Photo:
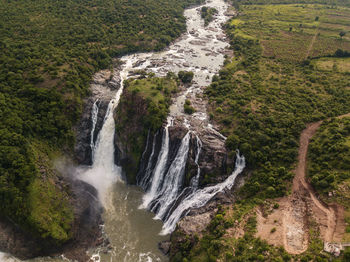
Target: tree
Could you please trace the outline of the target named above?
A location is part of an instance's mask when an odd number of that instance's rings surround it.
[[[178,74],[179,79],[184,83],[191,83],[192,80],[194,76],[194,73],[190,71],[188,72],[184,71],[180,71]]]

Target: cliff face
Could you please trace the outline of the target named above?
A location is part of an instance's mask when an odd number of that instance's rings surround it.
[[[192,137],[191,144],[192,145],[190,149],[188,162],[188,166],[191,167],[188,171],[188,177],[189,179],[194,176],[197,172],[197,167],[201,168],[200,169],[199,185],[202,187],[209,184],[215,184],[224,181],[228,176],[234,164],[233,158],[228,157],[228,153],[225,146],[225,141],[223,137],[212,129],[201,129],[196,135],[200,139],[201,143],[201,147],[199,156],[198,161],[198,167],[195,163],[195,159],[197,151],[197,144],[195,136]]]
[[[115,114],[116,131],[115,136],[115,162],[123,167],[124,174],[128,183],[135,184],[138,182],[138,178],[142,178],[142,171],[147,167],[147,163],[143,162],[151,155],[152,148],[152,144],[155,143],[154,152],[152,156],[152,161],[156,161],[160,150],[161,142],[163,131],[161,128],[166,121],[171,95],[177,91],[177,83],[175,79],[171,78],[163,78],[139,76],[139,79],[134,79],[126,80],[124,90]]]
[[[49,239],[45,239],[35,234],[30,233],[30,229],[24,229],[6,218],[0,217],[0,247],[1,251],[11,254],[21,259],[28,259],[40,256],[51,256],[60,255],[64,253],[66,257],[80,262],[87,261],[86,249],[101,244],[102,239],[99,226],[102,222],[101,216],[102,212],[102,208],[97,198],[97,192],[93,187],[81,181],[72,181],[64,177],[57,175],[53,184],[57,187],[67,191],[70,205],[73,209],[74,219],[70,229],[71,239],[65,243],[60,245]]]
[[[149,114],[148,110],[147,103],[140,95],[124,90],[124,92],[119,105],[115,114],[116,127],[114,143],[115,141],[115,163],[123,167],[124,176],[125,176],[128,183],[136,184],[138,170],[139,168],[139,163],[148,138],[154,135],[154,131],[148,129],[145,125],[144,118]]]
[[[93,143],[95,143],[99,132],[103,125],[104,119],[109,102],[115,94],[115,90],[120,87],[120,83],[119,74],[106,70],[104,70],[94,75],[91,85],[91,94],[84,102],[84,109],[79,122],[78,123],[75,128],[76,140],[74,151],[75,158],[78,164],[87,165],[91,165],[93,160],[92,160],[91,137],[91,133],[93,129],[93,116],[92,112],[94,104],[96,103],[97,109],[97,117],[93,137]]]
[[[148,103],[142,96],[125,90],[115,115],[116,124],[115,145],[116,151],[115,156],[115,160],[117,164],[122,166],[128,182],[132,184],[136,184],[146,172],[146,167],[154,169],[161,146],[164,131],[162,127],[156,130],[153,130],[147,127],[144,120],[149,113]],[[200,175],[199,184],[202,186],[209,184],[221,182],[229,175],[230,169],[233,165],[233,159],[227,157],[227,152],[225,146],[225,140],[214,130],[208,129],[196,134],[191,132],[190,148],[186,168],[186,175],[183,187],[189,186],[191,179],[198,173],[198,166],[200,169]],[[173,126],[169,126],[169,153],[168,162],[171,163],[175,156],[183,138],[189,130],[179,121],[174,121]],[[197,137],[201,140],[201,149],[198,148]],[[198,150],[200,150],[198,161],[195,161]]]

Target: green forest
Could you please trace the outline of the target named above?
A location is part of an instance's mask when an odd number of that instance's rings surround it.
[[[61,193],[54,185],[54,179],[59,175],[52,171],[50,159],[60,154],[61,149],[69,153],[74,140],[72,127],[80,116],[82,109],[83,98],[89,94],[89,84],[92,74],[98,70],[112,66],[112,58],[122,54],[139,51],[161,50],[185,30],[185,19],[182,14],[185,7],[200,2],[200,0],[151,0],[147,1],[137,0],[128,1],[112,0],[84,1],[69,0],[65,1],[45,0],[34,1],[24,0],[15,1],[0,0],[0,169],[0,215],[18,224],[37,235],[61,244],[71,238],[70,229],[73,217],[70,203],[64,200],[69,191]]]

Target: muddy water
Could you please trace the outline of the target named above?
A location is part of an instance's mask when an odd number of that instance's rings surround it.
[[[159,235],[162,225],[161,221],[152,219],[154,214],[138,208],[141,204],[143,192],[137,187],[130,187],[122,183],[118,183],[114,186],[112,194],[114,201],[115,210],[111,212],[107,212],[104,217],[105,221],[105,230],[111,240],[113,247],[111,253],[106,254],[100,253],[101,261],[131,261],[167,261],[167,258],[158,250],[158,244],[160,241],[168,239],[168,237]]]
[[[154,73],[159,76],[163,76],[170,72],[177,72],[182,70],[195,72],[193,84],[190,88],[180,94],[173,102],[171,109],[171,114],[174,118],[179,117],[184,118],[183,122],[189,128],[197,123],[193,120],[204,122],[208,128],[208,120],[204,104],[199,108],[199,112],[189,116],[183,114],[183,104],[186,98],[195,101],[202,93],[204,87],[210,84],[212,76],[218,72],[224,61],[224,51],[228,45],[220,25],[227,20],[225,13],[228,6],[223,0],[208,0],[205,6],[215,7],[219,12],[214,21],[205,28],[199,12],[200,7],[192,8],[185,11],[185,16],[187,20],[187,31],[184,35],[165,50],[157,53],[140,53],[120,58],[127,63],[123,66],[121,74],[126,78],[131,71],[141,69]],[[102,250],[94,250],[90,252],[95,261],[109,262],[168,261],[166,257],[161,254],[157,247],[157,243],[168,238],[168,236],[159,236],[162,226],[162,221],[152,219],[154,215],[143,209],[138,208],[142,201],[143,192],[139,188],[127,185],[122,181],[110,183],[107,198],[111,200],[112,208],[108,208],[104,215],[104,229],[111,242],[111,249],[106,253]],[[57,262],[67,260],[62,258],[37,258],[29,262]],[[0,253],[0,261],[19,261],[12,258],[5,258],[5,255]],[[113,175],[121,177],[117,168]]]

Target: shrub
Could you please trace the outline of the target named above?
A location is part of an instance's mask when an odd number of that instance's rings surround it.
[[[191,83],[193,79],[194,75],[194,73],[190,71],[180,71],[178,74],[178,78],[182,81],[180,82],[187,83]]]

